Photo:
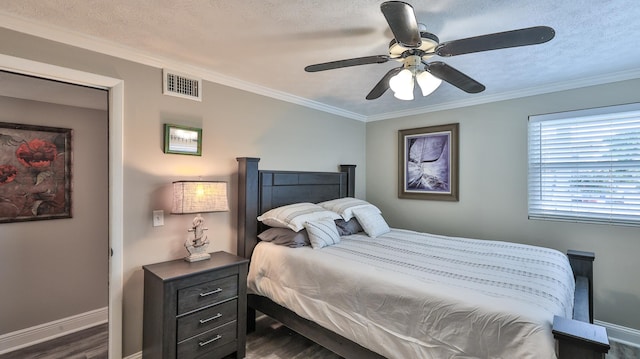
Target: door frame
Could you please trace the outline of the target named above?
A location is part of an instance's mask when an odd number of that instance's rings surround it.
[[[109,262],[109,305],[108,322],[109,332],[108,355],[109,359],[122,358],[122,314],[123,292],[123,216],[124,181],[123,144],[124,109],[124,80],[76,70],[21,58],[0,54],[0,69],[7,71],[70,83],[109,90],[109,98],[108,110],[109,122],[109,238],[109,246],[112,252]]]

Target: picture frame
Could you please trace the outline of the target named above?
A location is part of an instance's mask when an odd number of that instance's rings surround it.
[[[458,154],[459,124],[450,124],[408,129],[398,131],[398,198],[449,201],[459,201]]]
[[[177,154],[201,156],[202,150],[202,129],[198,128],[183,126],[172,124],[164,124],[164,153],[173,154]]]
[[[69,218],[72,218],[72,129],[0,122],[0,223]]]

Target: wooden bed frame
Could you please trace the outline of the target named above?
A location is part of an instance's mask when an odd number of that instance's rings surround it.
[[[276,171],[258,169],[259,158],[239,157],[238,162],[238,204],[237,255],[249,259],[259,240],[257,236],[265,227],[255,219],[269,209],[289,204],[300,202],[310,202],[314,203],[344,197],[354,197],[355,187],[355,165],[340,165],[340,172]],[[570,250],[567,254],[576,279],[576,288],[573,320],[556,316],[553,325],[553,333],[557,343],[557,351],[560,359],[579,358],[604,358],[609,349],[607,334],[605,328],[593,324],[593,262],[595,258],[594,253]],[[380,355],[313,322],[306,319],[262,296],[252,294],[248,295],[248,332],[255,328],[256,310],[272,317],[291,329],[343,357],[350,359],[367,358],[385,358]]]

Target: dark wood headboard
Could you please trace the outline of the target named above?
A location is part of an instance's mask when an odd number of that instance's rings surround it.
[[[257,169],[260,158],[238,157],[238,206],[237,255],[249,259],[258,241],[257,234],[263,229],[256,219],[259,215],[270,209],[289,204],[301,202],[310,202],[314,203],[344,197],[353,197],[355,190],[355,165],[340,165],[340,172],[279,171]]]

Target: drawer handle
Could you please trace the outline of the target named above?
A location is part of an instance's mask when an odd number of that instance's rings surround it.
[[[220,288],[218,288],[214,290],[209,292],[203,293],[199,293],[200,297],[205,297],[210,295],[215,294],[222,292],[222,289]]]
[[[203,347],[218,340],[222,338],[222,336],[221,335],[217,335],[217,336],[207,341],[203,342],[199,342],[199,346],[202,347]]]
[[[201,319],[199,320],[200,324],[203,324],[213,320],[218,319],[222,317],[222,314],[220,313],[218,313],[212,317],[205,319]]]

